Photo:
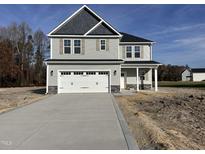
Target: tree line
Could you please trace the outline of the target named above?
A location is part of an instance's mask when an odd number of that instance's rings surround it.
[[[30,26],[27,23],[23,22],[19,24],[13,23],[6,27],[0,27],[0,87],[22,86],[45,85],[46,81],[46,66],[44,62],[45,54],[48,50],[49,46],[49,42],[47,37],[42,30],[38,30],[33,32]]]
[[[158,80],[161,81],[180,81],[181,79],[181,73],[187,68],[189,68],[188,65],[184,66],[182,66],[167,64],[169,65],[163,65],[159,66],[158,71]]]

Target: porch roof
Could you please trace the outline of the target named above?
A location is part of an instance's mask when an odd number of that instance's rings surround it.
[[[125,61],[124,64],[156,64],[160,65],[160,63],[156,61]]]
[[[162,64],[156,61],[124,61],[124,64],[122,64],[122,68],[133,68],[137,67],[142,68],[156,68],[160,65],[162,65]]]

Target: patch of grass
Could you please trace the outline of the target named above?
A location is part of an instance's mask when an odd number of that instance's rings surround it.
[[[185,82],[181,81],[161,81],[158,83],[159,87],[180,87],[195,88],[205,88],[205,84],[204,80],[203,82],[198,82],[184,81]]]

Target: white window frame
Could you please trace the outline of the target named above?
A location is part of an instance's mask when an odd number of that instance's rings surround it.
[[[100,51],[106,51],[106,40],[104,39],[100,39]],[[104,43],[105,49],[102,50],[101,48],[102,46],[101,41],[105,41],[105,45]]]
[[[63,39],[63,54],[67,55],[72,54],[72,40],[70,39]],[[66,40],[70,40],[70,49],[70,53],[65,53],[65,47],[69,47],[69,46],[65,46],[64,41]]]
[[[125,55],[126,59],[132,59],[133,58],[132,51],[132,45],[128,45],[126,46],[125,47],[126,51]],[[131,57],[127,57],[127,52],[131,52]],[[131,47],[131,51],[126,50],[128,49],[126,48]]]
[[[125,58],[128,59],[140,59],[141,57],[141,46],[139,45],[126,45],[125,48],[125,52],[126,50],[125,54]],[[138,46],[140,50],[139,49],[140,55],[140,57],[135,57],[135,46]],[[127,52],[131,52],[131,57],[127,57]],[[131,51],[127,51],[127,47],[131,47]]]
[[[72,54],[79,55],[82,53],[82,40],[80,39],[73,39],[73,50]],[[75,40],[79,40],[80,42],[80,46],[77,47],[80,47],[80,53],[75,53],[75,42],[74,44]]]
[[[134,45],[133,47],[134,51],[133,49],[133,55],[134,59],[140,59],[141,57],[141,46],[139,45]],[[139,57],[135,57],[135,51],[136,53],[135,48],[135,47],[139,47],[139,51],[138,51],[140,55]]]

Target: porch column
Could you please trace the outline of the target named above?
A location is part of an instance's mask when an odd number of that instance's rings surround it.
[[[136,86],[137,84],[136,90],[139,91],[139,68],[137,66],[136,71]]]
[[[154,70],[155,74],[155,91],[158,91],[158,83],[157,72],[157,68],[154,69],[155,71]]]

